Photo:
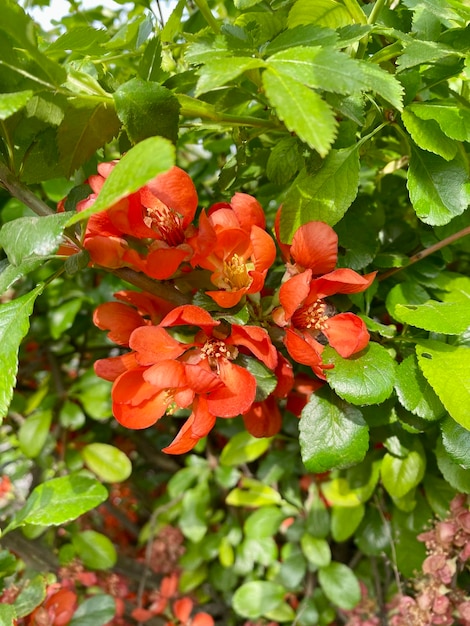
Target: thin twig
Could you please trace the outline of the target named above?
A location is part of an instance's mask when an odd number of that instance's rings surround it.
[[[16,177],[4,164],[0,163],[0,184],[14,197],[21,201],[35,213],[40,216],[47,216],[55,213],[56,212],[40,199],[16,178]]]
[[[391,269],[378,276],[379,281],[383,280],[394,274],[407,268],[411,265],[417,262],[444,247],[453,243],[463,237],[470,235],[470,225],[460,231],[425,249],[420,251],[409,258],[409,262],[405,265],[401,267]]]

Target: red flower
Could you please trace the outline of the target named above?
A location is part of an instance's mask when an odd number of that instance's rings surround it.
[[[249,410],[256,396],[256,380],[249,371],[233,362],[241,351],[247,350],[262,361],[271,369],[275,368],[277,361],[277,353],[265,330],[258,327],[233,325],[230,329],[224,327],[201,308],[191,305],[174,308],[158,325],[140,325],[132,331],[129,341],[133,356],[132,366],[124,371],[115,379],[112,392],[114,415],[119,422],[129,428],[145,428],[153,424],[169,410],[192,407],[192,413],[172,444],[164,451],[178,454],[192,449],[199,439],[207,435],[213,426],[217,417],[233,417]],[[200,328],[187,344],[175,338],[166,330],[176,326],[181,327],[187,326]]]
[[[252,197],[246,194],[237,193],[232,199],[231,204],[219,203],[210,208],[207,215],[203,211],[200,217],[198,235],[193,244],[196,251],[192,263],[212,271],[211,281],[219,290],[206,292],[223,308],[235,306],[245,294],[259,293],[263,287],[267,271],[274,261],[276,253],[274,242],[265,229],[265,217],[260,204]]]

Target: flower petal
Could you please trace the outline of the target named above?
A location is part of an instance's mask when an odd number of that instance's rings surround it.
[[[247,348],[270,369],[274,370],[277,364],[278,356],[277,350],[272,343],[269,335],[266,330],[258,326],[241,326],[232,324],[231,334],[227,341],[228,344],[232,344],[238,346],[243,346]]]
[[[343,358],[347,358],[365,348],[368,344],[370,336],[363,320],[353,313],[341,313],[329,319],[323,330],[324,335],[327,337],[330,344]]]
[[[170,278],[176,272],[183,261],[188,260],[192,254],[192,249],[187,245],[183,245],[175,247],[169,247],[163,242],[159,241],[152,245],[148,254],[145,273],[152,278],[163,280]]]
[[[237,192],[232,198],[230,204],[238,219],[240,225],[246,232],[250,232],[252,226],[256,225],[262,229],[265,229],[266,225],[265,213],[260,203],[252,196],[248,194]]]
[[[317,221],[311,221],[299,228],[294,235],[290,251],[291,256],[298,266],[311,269],[314,275],[318,275],[330,272],[334,269],[337,259],[338,238],[335,232],[330,226],[323,222]]]
[[[298,363],[310,366],[318,377],[324,380],[325,378],[323,371],[325,368],[322,363],[321,354],[323,346],[307,335],[302,337],[292,329],[287,329],[284,342],[291,357]]]
[[[174,389],[188,386],[184,364],[176,360],[164,360],[166,361],[161,361],[147,368],[143,374],[143,378],[154,387],[157,392],[164,389]]]
[[[98,360],[94,364],[94,368],[96,375],[106,380],[113,382],[121,374],[128,370],[133,369],[139,366],[135,358],[135,352],[130,352],[125,354]]]
[[[131,333],[137,328],[145,325],[143,318],[131,307],[119,302],[107,302],[98,306],[93,315],[93,321],[96,326],[102,330],[109,330],[108,338],[121,346],[128,346]]]
[[[182,344],[171,337],[167,331],[158,326],[144,326],[136,329],[131,335],[129,343],[130,347],[137,352],[137,359],[141,365],[150,365],[164,360],[175,359],[182,355],[190,346],[186,344]]]
[[[256,380],[247,370],[225,359],[219,359],[219,371],[220,379],[224,382],[224,387],[216,390],[208,395],[207,401],[209,411],[216,416],[221,417],[233,417],[246,412],[251,406],[255,398],[256,392]]]
[[[282,423],[281,413],[274,397],[270,396],[263,402],[253,404],[251,408],[247,413],[243,415],[243,419],[245,426],[249,433],[255,437],[272,437],[280,431]]]
[[[167,314],[160,324],[159,327],[169,327],[181,325],[191,325],[196,326],[206,331],[206,335],[210,333],[213,328],[221,323],[213,319],[209,313],[200,307],[188,304],[177,307]]]
[[[341,294],[356,293],[364,291],[371,285],[375,278],[377,272],[373,272],[363,276],[351,269],[347,268],[339,268],[312,281],[312,291],[315,291],[317,298],[321,298],[339,293]]]
[[[309,295],[312,275],[312,270],[307,270],[295,275],[282,284],[279,293],[279,297],[281,305],[285,313],[285,320],[289,321],[292,316],[295,312],[303,303]]]
[[[183,227],[186,228],[193,220],[198,204],[198,197],[196,189],[190,176],[185,171],[174,165],[171,169],[158,175],[146,185],[149,191],[153,194],[168,207],[175,210],[183,216]]]

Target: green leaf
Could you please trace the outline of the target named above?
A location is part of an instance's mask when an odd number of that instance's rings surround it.
[[[113,596],[105,594],[98,594],[82,602],[75,612],[73,617],[68,626],[103,626],[115,617],[116,613],[116,602]]]
[[[28,580],[14,601],[13,605],[17,618],[25,617],[31,613],[37,606],[43,602],[46,596],[46,583],[44,575],[39,574],[33,578]]]
[[[194,542],[198,542],[202,540],[208,530],[209,496],[208,486],[206,482],[202,481],[183,495],[182,504],[182,510],[179,521],[179,526],[184,536]]]
[[[39,258],[43,259],[54,254],[57,250],[61,242],[64,228],[69,218],[65,213],[38,217],[21,217],[4,224],[0,231],[0,245],[5,251],[11,264],[19,267],[22,263]]]
[[[13,605],[1,604],[0,607],[0,623],[6,626],[10,626],[10,625],[15,623],[17,616],[15,609]]]
[[[450,56],[455,56],[459,54],[455,49],[445,45],[431,41],[416,40],[408,43],[402,55],[397,58],[397,71],[401,72],[412,67],[423,64],[434,63]]]
[[[353,536],[359,525],[364,517],[365,511],[365,507],[362,503],[357,506],[351,507],[332,506],[331,511],[331,528],[332,538],[337,542],[343,542]]]
[[[466,209],[470,200],[470,185],[468,181],[468,170],[465,162],[459,154],[452,161],[446,161],[436,155],[423,151],[416,147],[412,146],[408,176],[408,188],[412,204],[417,215],[423,222],[434,226],[446,224],[454,217],[463,213]]]
[[[65,112],[65,116],[57,131],[57,143],[59,151],[61,169],[65,176],[69,177],[95,153],[97,149],[102,147],[116,136],[121,125],[112,104],[105,102],[90,105],[89,101],[78,99]]]
[[[421,149],[431,152],[442,157],[448,162],[455,158],[458,150],[458,144],[443,133],[437,122],[433,120],[423,120],[416,116],[411,109],[406,108],[402,113],[402,120],[413,140]]]
[[[296,80],[305,85],[312,88],[317,88],[336,93],[347,94],[359,93],[365,86],[361,65],[348,55],[333,48],[316,46],[307,47],[301,46],[290,48],[277,53],[267,59],[267,65],[277,72]]]
[[[86,445],[81,451],[81,454],[86,466],[103,482],[121,482],[128,479],[132,472],[132,465],[130,460],[126,454],[112,445],[97,442]]]
[[[301,548],[303,553],[311,565],[318,567],[324,567],[330,564],[331,560],[331,551],[329,543],[326,539],[315,537],[307,533],[302,535],[300,542]]]
[[[417,283],[410,281],[405,281],[394,286],[389,292],[386,299],[386,307],[389,314],[395,319],[401,322],[402,320],[396,315],[397,306],[401,304],[406,305],[419,305],[429,300],[429,295],[427,291]]]
[[[159,137],[150,137],[137,144],[126,153],[113,169],[104,184],[97,199],[92,207],[72,216],[67,225],[71,225],[108,208],[123,198],[138,190],[157,175],[170,169],[174,165],[175,151],[174,146],[167,139]]]
[[[265,62],[261,59],[249,57],[228,57],[224,56],[223,58],[208,59],[198,72],[200,76],[195,91],[195,95],[198,96],[221,86],[225,85],[246,71],[263,67],[265,66]]]
[[[334,29],[338,27],[345,26],[352,22],[350,14],[344,6],[334,0],[298,0],[293,5],[289,13],[288,20],[288,26],[290,29],[303,24],[316,24]]]
[[[52,411],[49,409],[35,412],[29,415],[21,425],[18,433],[18,437],[20,448],[25,456],[29,458],[34,458],[39,455],[46,441],[52,420]]]
[[[470,415],[468,409],[470,405],[470,348],[461,346],[453,346],[434,340],[420,340],[416,348],[418,363],[424,375],[453,419],[465,428],[470,430]]]
[[[445,101],[433,102],[426,103],[418,103],[414,102],[407,106],[407,110],[411,112],[417,117],[422,120],[432,120],[436,122],[444,133],[450,138],[459,141],[470,141],[470,111],[464,107],[459,107],[454,103]]]
[[[117,555],[116,550],[112,542],[104,535],[93,530],[86,530],[76,534],[72,538],[72,542],[78,556],[86,568],[97,570],[108,569],[114,566],[117,560]]]
[[[361,596],[361,592],[358,580],[353,572],[349,567],[342,563],[332,562],[327,566],[320,569],[318,573],[318,580],[326,596],[332,603],[345,610],[349,610],[355,607],[359,601]]]
[[[424,452],[421,445],[416,442],[415,449],[410,450],[406,457],[399,458],[387,453],[383,456],[381,467],[381,477],[384,487],[393,498],[402,498],[418,485],[423,479],[425,472],[426,462]]]
[[[391,395],[395,381],[396,362],[383,346],[371,342],[364,350],[346,359],[342,358],[331,346],[327,346],[322,354],[323,362],[327,364],[333,364],[335,368],[325,371],[328,383],[341,398],[356,405],[363,405],[378,404],[384,401]]]
[[[244,524],[244,532],[247,537],[253,539],[259,539],[269,537],[273,537],[278,532],[281,522],[286,516],[278,507],[265,507],[257,510],[249,515]]]
[[[360,61],[363,74],[367,87],[366,91],[374,91],[385,100],[401,112],[403,106],[403,96],[404,90],[402,84],[391,74],[385,71],[379,66],[369,61]]]
[[[33,310],[34,303],[37,297],[43,290],[43,284],[18,299],[0,305],[0,341],[2,348],[0,355],[0,419],[6,416],[13,394],[13,388],[15,384],[18,366],[17,359],[19,345],[29,329],[29,317]]]
[[[270,152],[266,168],[266,174],[271,181],[277,184],[282,185],[288,182],[302,167],[304,163],[304,159],[301,152],[301,145],[295,137],[285,137],[275,144]]]
[[[135,144],[149,137],[160,135],[175,143],[178,135],[178,131],[180,104],[177,98],[169,89],[152,81],[148,82],[138,78],[134,78],[120,86],[113,95],[116,106],[116,113],[122,122],[131,141]]]
[[[319,168],[312,172],[303,169],[294,181],[285,196],[281,218],[281,240],[286,243],[291,241],[294,234],[300,226],[312,220],[323,221],[333,227],[344,215],[357,195],[359,180],[359,157],[357,145],[348,148],[337,150],[332,150],[322,162]]]
[[[72,474],[64,477],[52,479],[41,484],[34,489],[28,498],[24,507],[17,512],[6,529],[4,533],[26,524],[37,526],[57,526],[73,520],[102,503],[108,497],[108,493],[104,486],[94,479],[78,474]]]
[[[44,262],[42,258],[38,257],[32,257],[25,260],[18,265],[11,265],[5,258],[0,267],[0,295],[6,292],[14,283],[39,267]]]
[[[438,439],[435,451],[437,463],[438,467],[444,478],[456,491],[463,493],[470,493],[470,469],[463,468],[451,458],[445,448],[441,439]]]
[[[432,332],[456,335],[463,333],[470,325],[470,294],[468,294],[466,300],[456,301],[439,302],[435,300],[430,300],[421,304],[412,304],[404,305],[398,303],[394,310],[399,320],[409,324]]]
[[[447,517],[450,507],[450,502],[455,495],[455,490],[443,479],[437,476],[428,473],[423,482],[424,484],[424,491],[426,499],[435,514],[442,518]]]
[[[259,438],[253,437],[248,431],[241,431],[232,437],[223,449],[220,458],[220,464],[227,466],[235,466],[254,461],[265,453],[269,449],[272,438]]]
[[[70,390],[70,397],[79,401],[88,415],[94,419],[99,420],[107,419],[112,416],[111,395],[111,390],[112,384],[108,381],[97,377],[92,368],[84,372]]]
[[[0,120],[4,120],[23,108],[31,98],[34,92],[30,90],[20,91],[21,92],[4,93],[0,94]]]
[[[246,477],[241,479],[240,486],[232,490],[226,497],[226,504],[233,506],[237,506],[260,507],[282,504],[282,498],[279,492],[257,480]]]
[[[290,48],[294,46],[334,46],[338,40],[338,34],[332,29],[310,24],[301,24],[282,32],[270,42],[268,44],[265,49],[265,53],[269,56],[276,53]]]
[[[400,402],[404,408],[416,415],[428,420],[437,420],[444,414],[445,410],[433,389],[420,370],[415,355],[410,355],[400,363],[397,369],[395,388]]]
[[[273,582],[267,581],[251,581],[241,585],[235,592],[232,599],[232,605],[234,610],[237,614],[250,619],[256,619],[264,615],[268,612],[273,611],[283,602],[285,591],[284,587]]]
[[[316,150],[323,158],[328,153],[335,137],[337,124],[332,108],[315,92],[302,84],[286,75],[269,68],[263,72],[262,78],[267,97],[279,116],[289,130],[296,133],[300,139]]]
[[[363,459],[367,451],[369,442],[369,431],[359,410],[338,398],[328,389],[322,389],[314,394],[302,411],[300,423],[300,441],[302,460],[308,471],[315,473],[320,473],[334,468],[341,469],[359,462]]]
[[[470,431],[462,427],[451,418],[447,417],[440,424],[443,445],[451,459],[465,469],[470,469]]]

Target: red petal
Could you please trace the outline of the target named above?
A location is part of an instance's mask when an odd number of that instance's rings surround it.
[[[182,454],[187,452],[193,448],[201,438],[207,435],[213,427],[216,419],[214,415],[209,412],[207,408],[207,404],[204,398],[200,397],[195,402],[193,412],[183,426],[171,444],[162,451],[171,454]]]
[[[274,228],[277,242],[281,252],[284,261],[289,262],[291,258],[290,251],[291,246],[286,243],[281,241],[280,237],[280,233],[281,211],[282,207],[280,207],[277,212],[275,218]]]
[[[257,226],[252,226],[250,237],[253,248],[253,252],[251,256],[257,271],[262,272],[270,268],[276,257],[276,248],[273,239],[268,233]]]
[[[138,363],[136,361],[134,352],[130,352],[119,356],[102,359],[95,362],[94,367],[96,375],[106,380],[113,382],[121,374],[128,370],[138,367]]]
[[[115,269],[123,266],[123,258],[127,248],[127,244],[123,238],[97,235],[85,239],[84,245],[85,249],[89,252],[92,262],[103,267],[111,269]]]
[[[122,303],[114,302],[107,302],[98,306],[93,315],[93,321],[96,326],[103,330],[111,330],[108,334],[109,339],[122,346],[128,346],[130,336],[133,330],[146,324],[141,316],[132,308]]]
[[[205,291],[206,295],[210,296],[220,307],[225,308],[230,308],[236,306],[247,292],[247,288],[243,288],[235,291]]]
[[[113,403],[133,405],[137,405],[153,397],[159,390],[145,380],[143,376],[146,369],[141,367],[132,370],[128,370],[116,379],[112,388],[112,395]]]
[[[371,285],[377,272],[373,272],[366,275],[362,276],[353,270],[346,268],[341,268],[333,271],[312,281],[312,288],[316,293],[317,297],[321,298],[339,293],[341,294],[356,293],[364,291]]]
[[[187,622],[191,614],[193,607],[193,601],[188,597],[184,597],[173,602],[173,611],[175,616],[183,623]]]
[[[337,257],[338,238],[334,230],[328,225],[322,222],[316,221],[312,221],[300,227],[296,232],[293,237],[290,253],[296,264],[302,267],[311,269],[314,275],[319,275],[332,271],[336,265]]]
[[[202,612],[195,615],[191,623],[191,626],[214,626],[215,623],[213,617],[207,613],[203,612]]]
[[[219,375],[225,386],[209,394],[207,400],[209,411],[214,415],[220,417],[233,417],[246,412],[251,406],[255,398],[256,390],[256,379],[245,369],[232,363],[229,360],[219,359]]]
[[[174,165],[170,170],[158,175],[145,186],[168,207],[175,210],[183,216],[183,227],[185,228],[193,220],[198,204],[198,197],[196,189],[190,176],[185,171]]]
[[[243,415],[243,421],[248,432],[255,437],[272,437],[280,431],[282,423],[281,413],[275,399],[270,395],[264,402],[253,404],[252,408],[247,413]]]
[[[231,335],[226,342],[238,346],[242,345],[246,347],[270,369],[274,370],[277,364],[277,351],[272,343],[269,335],[265,329],[257,326],[246,326],[232,325]]]
[[[152,322],[155,323],[159,322],[164,316],[174,308],[174,304],[152,294],[142,292],[122,290],[114,294],[115,298],[124,302],[131,304],[136,307],[138,311],[142,316],[146,315],[150,316]]]
[[[341,313],[329,319],[322,331],[327,338],[330,344],[343,358],[347,358],[365,348],[368,344],[370,337],[369,333],[362,319],[352,313]]]
[[[291,390],[294,384],[293,365],[278,351],[278,363],[275,370],[277,381],[277,385],[273,392],[273,395],[278,398],[283,398],[287,396]]]
[[[177,358],[185,352],[190,346],[179,342],[174,339],[162,328],[158,326],[145,326],[137,329],[132,333],[129,343],[130,347],[138,353],[137,358],[140,364],[145,365],[150,365],[162,361]]]
[[[176,272],[183,261],[188,260],[192,254],[192,250],[188,245],[184,245],[175,247],[165,247],[161,246],[162,242],[158,242],[159,246],[153,244],[147,256],[146,274],[151,277],[160,280],[164,280],[169,278]]]
[[[217,388],[222,386],[222,383],[217,375],[209,369],[206,369],[200,365],[189,364],[185,363],[184,366],[188,385],[196,394],[207,393],[216,389]]]
[[[165,389],[179,388],[188,386],[188,382],[186,376],[184,363],[174,360],[165,360],[157,363],[146,369],[142,377],[158,391]]]
[[[285,313],[285,319],[288,321],[299,307],[301,306],[308,296],[310,292],[310,288],[312,273],[311,269],[298,274],[297,274],[282,284],[279,293],[279,297],[281,305]]]
[[[170,313],[167,314],[160,324],[161,327],[169,327],[181,325],[194,325],[206,331],[206,334],[210,334],[212,328],[220,324],[220,322],[213,319],[209,313],[200,307],[193,305],[183,305],[173,309]]]
[[[248,194],[237,192],[232,198],[230,203],[232,208],[238,219],[240,225],[245,231],[250,232],[252,226],[255,225],[265,230],[266,222],[264,211],[260,203],[252,196]]]
[[[287,328],[284,342],[291,357],[298,363],[310,366],[318,377],[325,379],[323,372],[324,367],[323,367],[321,359],[321,353],[323,349],[323,346],[310,337],[307,342],[306,338],[299,335],[294,331]]]
[[[154,397],[135,406],[127,404],[113,404],[113,413],[117,421],[123,426],[130,429],[141,429],[146,428],[152,425],[160,419],[165,413],[169,403],[166,392],[162,391]]]

